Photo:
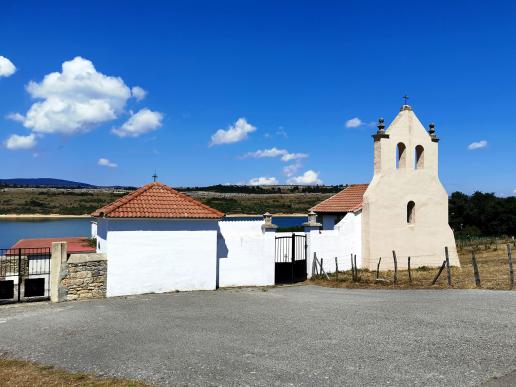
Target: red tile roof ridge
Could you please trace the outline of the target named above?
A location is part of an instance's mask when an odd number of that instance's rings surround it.
[[[224,213],[209,206],[195,199],[190,196],[176,190],[166,185],[161,183],[156,183],[164,188],[180,196],[194,204],[198,205],[204,208],[209,211],[214,213],[214,215],[218,215],[219,217],[223,217]]]
[[[335,213],[350,212],[355,212],[361,209],[363,204],[363,195],[370,184],[359,183],[361,184],[353,184],[349,185],[344,189],[321,202],[309,209],[315,212]]]
[[[186,201],[196,206],[204,209],[208,215],[206,216],[200,216],[197,218],[219,218],[225,215],[221,212],[204,204],[197,200],[160,182],[151,182],[131,193],[124,196],[109,204],[98,209],[91,214],[91,216],[98,217],[107,216],[111,213],[119,209],[123,206],[137,199],[144,193],[154,188],[160,188],[164,189]],[[116,216],[120,218],[125,216]],[[145,216],[136,216],[139,217],[147,217]],[[155,216],[147,216],[151,218]],[[182,216],[188,218],[188,216]]]

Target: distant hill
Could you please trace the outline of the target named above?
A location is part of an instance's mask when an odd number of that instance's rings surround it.
[[[92,185],[84,183],[66,180],[50,178],[14,178],[10,179],[0,179],[0,186],[21,187],[40,187],[63,188],[96,188],[97,186]]]
[[[176,187],[177,190],[185,192],[199,191],[220,193],[259,194],[269,194],[274,193],[278,194],[287,193],[337,193],[348,185],[334,185],[330,186],[318,185],[311,186],[293,185],[268,185],[262,186],[240,185],[225,185],[219,184],[217,185],[198,187]],[[79,189],[94,189],[98,188],[107,189],[127,189],[132,190],[137,188],[130,186],[100,186],[79,182],[60,179],[48,178],[13,178],[11,179],[0,179],[0,187],[41,188],[56,188]]]

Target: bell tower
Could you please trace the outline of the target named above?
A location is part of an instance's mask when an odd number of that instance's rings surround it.
[[[365,267],[375,268],[378,259],[382,256],[382,267],[392,262],[392,250],[396,251],[399,267],[407,267],[407,257],[411,256],[411,266],[436,266],[441,264],[444,258],[444,248],[449,247],[451,265],[459,265],[453,233],[448,224],[448,196],[438,177],[438,147],[439,141],[433,124],[426,130],[405,100],[405,104],[386,130],[382,117],[378,122],[378,131],[373,135],[374,147],[374,176],[364,196],[362,219],[362,254]]]

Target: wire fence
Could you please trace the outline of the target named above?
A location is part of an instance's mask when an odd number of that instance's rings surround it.
[[[348,282],[365,285],[388,285],[423,287],[445,287],[499,289],[514,289],[514,273],[512,259],[515,241],[498,239],[488,248],[473,245],[467,248],[458,249],[460,266],[456,266],[456,262],[448,260],[443,247],[443,256],[439,258],[432,254],[408,255],[399,256],[393,251],[393,255],[379,258],[374,269],[359,269],[354,261],[354,254],[347,257],[336,257],[332,260],[327,258],[319,257],[312,268],[312,275],[315,280],[324,279],[323,273],[327,275],[326,280],[335,281],[344,285]]]
[[[498,246],[496,245],[511,243],[514,247],[516,242],[514,237],[473,237],[465,239],[457,239],[456,241],[457,249],[460,250],[470,248],[482,249],[486,250]]]

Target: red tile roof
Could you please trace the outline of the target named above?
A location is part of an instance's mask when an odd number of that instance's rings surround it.
[[[46,238],[26,239],[22,239],[17,242],[11,249],[23,248],[51,248],[53,242],[68,242],[68,253],[87,253],[96,252],[96,248],[88,245],[88,237],[66,237],[64,238]]]
[[[180,218],[203,219],[217,219],[223,217],[225,214],[204,204],[159,182],[154,182],[144,186],[133,192],[95,211],[91,215],[95,217],[120,218]]]
[[[317,213],[333,213],[354,212],[360,210],[362,207],[363,196],[369,184],[352,184],[343,190],[318,204],[311,208],[311,210]]]

